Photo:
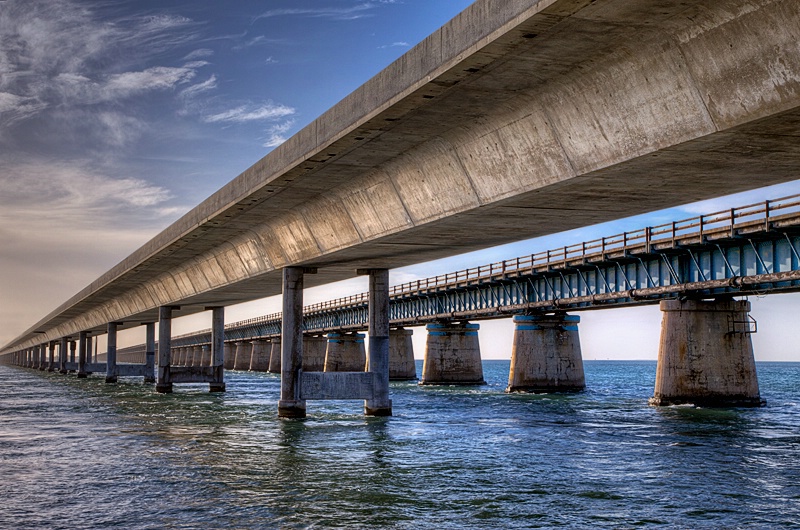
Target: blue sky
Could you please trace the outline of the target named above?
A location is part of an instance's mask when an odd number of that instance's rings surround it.
[[[0,320],[0,344],[7,343],[394,60],[470,4],[463,0],[167,1],[0,0]],[[441,273],[748,202],[800,192],[800,186],[791,183],[774,190],[761,191],[504,247],[394,272],[393,283]],[[583,313],[582,340],[587,358],[654,358],[660,319],[656,308]],[[796,351],[787,352],[780,319],[797,303],[794,295],[754,302],[754,315],[777,323],[760,325],[757,340],[766,343],[756,357],[800,360]],[[485,323],[486,357],[510,356],[510,323]],[[307,301],[313,302],[364,290],[363,278],[308,292]],[[269,312],[279,306],[275,299],[229,309],[228,320]],[[206,325],[204,315],[176,324],[177,333]],[[417,357],[422,355],[423,333],[416,332]]]

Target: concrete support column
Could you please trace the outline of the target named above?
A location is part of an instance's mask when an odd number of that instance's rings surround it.
[[[300,381],[302,369],[303,332],[303,281],[304,269],[300,267],[285,267],[282,272],[282,287],[283,299],[281,345],[281,393],[278,408],[278,417],[291,418],[306,417],[306,402],[300,398],[301,394]]]
[[[685,300],[664,300],[659,304],[663,315],[654,397],[649,402],[654,405],[693,404],[700,406],[759,406],[764,403],[760,397],[748,318],[750,304],[746,301],[725,300],[711,301]]]
[[[115,322],[109,322],[107,328],[107,348],[106,371],[105,383],[116,383],[118,379],[117,356],[117,330],[118,324]]]
[[[70,363],[76,363],[76,341],[74,340],[70,340],[69,343],[69,349]],[[75,370],[71,368],[70,372],[75,372]]]
[[[277,338],[271,338],[270,358],[268,370],[269,373],[281,373],[281,362],[282,350],[281,341],[279,337]]]
[[[78,369],[77,378],[87,378],[86,367],[85,367],[87,360],[87,353],[86,349],[87,337],[87,333],[84,331],[79,332],[78,345]]]
[[[49,353],[47,367],[47,371],[51,372],[55,371],[55,354],[56,342],[52,340],[49,344]]]
[[[67,346],[68,340],[66,337],[62,337],[60,341],[59,348],[59,373],[63,374],[67,373],[66,365],[67,359]]]
[[[392,416],[392,402],[389,398],[389,343],[390,339],[389,318],[389,271],[385,269],[375,269],[369,271],[369,303],[368,307],[369,317],[369,371],[374,375],[374,391],[372,399],[365,400],[365,414],[373,416]]]
[[[324,371],[327,346],[327,337],[318,335],[312,336],[305,335],[303,345],[303,372],[320,372]]]
[[[264,372],[268,371],[271,353],[271,345],[269,340],[261,339],[257,339],[252,342],[252,349],[251,360],[249,370],[252,371]]]
[[[252,343],[245,341],[238,341],[236,344],[236,352],[234,366],[234,370],[238,370],[245,371],[249,369],[252,352]]]
[[[91,364],[92,360],[93,349],[92,346],[92,339],[91,335],[87,331],[86,344],[86,362]],[[92,372],[86,371],[87,375],[91,375]]]
[[[149,322],[145,324],[146,330],[145,353],[145,370],[144,383],[153,383],[156,381],[155,368],[155,322]]]
[[[236,348],[235,344],[227,341],[224,345],[224,370],[232,370],[234,366],[235,360],[235,356]]]
[[[226,388],[224,377],[224,349],[225,345],[224,340],[224,307],[214,307],[212,310],[212,326],[210,350],[210,363],[214,376],[214,381],[209,384],[209,390],[212,392],[224,392]]]
[[[156,382],[156,392],[161,393],[171,393],[173,390],[173,384],[171,378],[171,323],[173,307],[169,306],[161,306],[159,309],[159,329],[158,352],[157,362],[158,366]]]
[[[413,330],[402,328],[391,329],[389,333],[389,376],[390,380],[417,380],[412,339]]]
[[[47,345],[42,343],[39,347],[39,364],[38,368],[42,371],[46,370],[46,366],[47,362],[46,360],[47,354],[46,355]]]
[[[366,363],[365,335],[361,333],[329,333],[327,336],[327,346],[324,369],[325,372],[345,372],[366,371]]]
[[[423,373],[419,385],[470,385],[485,384],[482,367],[478,337],[479,325],[465,322],[441,322],[425,326],[428,332],[423,367]]]
[[[579,316],[574,315],[556,314],[554,315],[518,315],[513,318],[515,328],[508,387],[505,392],[527,392],[540,393],[581,391],[586,387],[578,331]]]

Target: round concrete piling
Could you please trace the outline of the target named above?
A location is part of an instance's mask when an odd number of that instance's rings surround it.
[[[320,372],[324,371],[327,346],[327,336],[312,335],[314,336],[304,336],[303,343],[303,370],[306,372]]]
[[[479,325],[466,322],[441,322],[425,326],[428,332],[423,367],[423,373],[419,385],[476,385],[485,384],[482,367],[478,337]]]
[[[366,370],[366,353],[364,341],[365,335],[361,333],[329,333],[327,336],[327,345],[324,368],[324,372],[354,372]]]
[[[391,329],[389,333],[389,376],[390,380],[417,380],[412,338],[413,330],[402,328]]]
[[[205,367],[211,367],[211,349],[209,344],[201,345],[201,351],[200,366]]]
[[[281,341],[280,337],[271,338],[270,358],[268,372],[271,373],[281,373],[281,358],[282,354]]]
[[[269,368],[269,364],[271,355],[271,345],[269,339],[257,339],[252,342],[252,351],[249,369],[250,371],[267,372]]]
[[[245,341],[240,341],[236,343],[236,353],[234,366],[233,370],[238,370],[245,371],[249,369],[252,353],[252,343]]]
[[[555,315],[519,315],[514,317],[515,331],[507,392],[527,392],[540,393],[581,391],[585,388],[585,379],[578,330],[579,317],[573,315],[557,314]]]
[[[693,404],[699,406],[761,406],[764,402],[760,397],[751,337],[750,304],[746,301],[723,300],[715,301],[685,300],[664,300],[660,304],[663,317],[654,396],[649,402],[654,405]]]
[[[230,342],[226,342],[223,347],[224,355],[224,370],[232,370],[234,366],[235,362],[235,354],[236,348],[235,344]]]

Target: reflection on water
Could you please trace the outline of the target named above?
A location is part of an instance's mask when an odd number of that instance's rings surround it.
[[[800,364],[758,364],[761,388],[769,406],[755,409],[654,408],[647,406],[655,375],[655,362],[586,362],[587,391],[573,395],[504,395],[509,362],[485,362],[486,387],[420,387],[412,383],[392,383],[395,417],[364,418],[360,402],[309,402],[307,420],[277,419],[278,377],[268,374],[228,373],[228,393],[211,395],[203,384],[179,386],[173,395],[160,395],[134,379],[107,386],[99,375],[87,380],[0,366],[0,460],[1,528],[487,528],[676,526],[681,527],[797,527],[800,520],[800,439]]]

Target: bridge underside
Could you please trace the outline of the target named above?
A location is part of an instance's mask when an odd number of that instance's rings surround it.
[[[157,320],[158,306],[180,305],[176,316],[280,293],[281,268],[296,265],[319,267],[319,274],[306,276],[307,287],[353,277],[357,268],[393,268],[798,178],[800,155],[800,4],[794,1],[724,0],[713,2],[579,0],[495,2],[481,0],[436,33],[36,325],[8,347],[31,345],[88,330],[102,330],[110,320],[134,324]]]

